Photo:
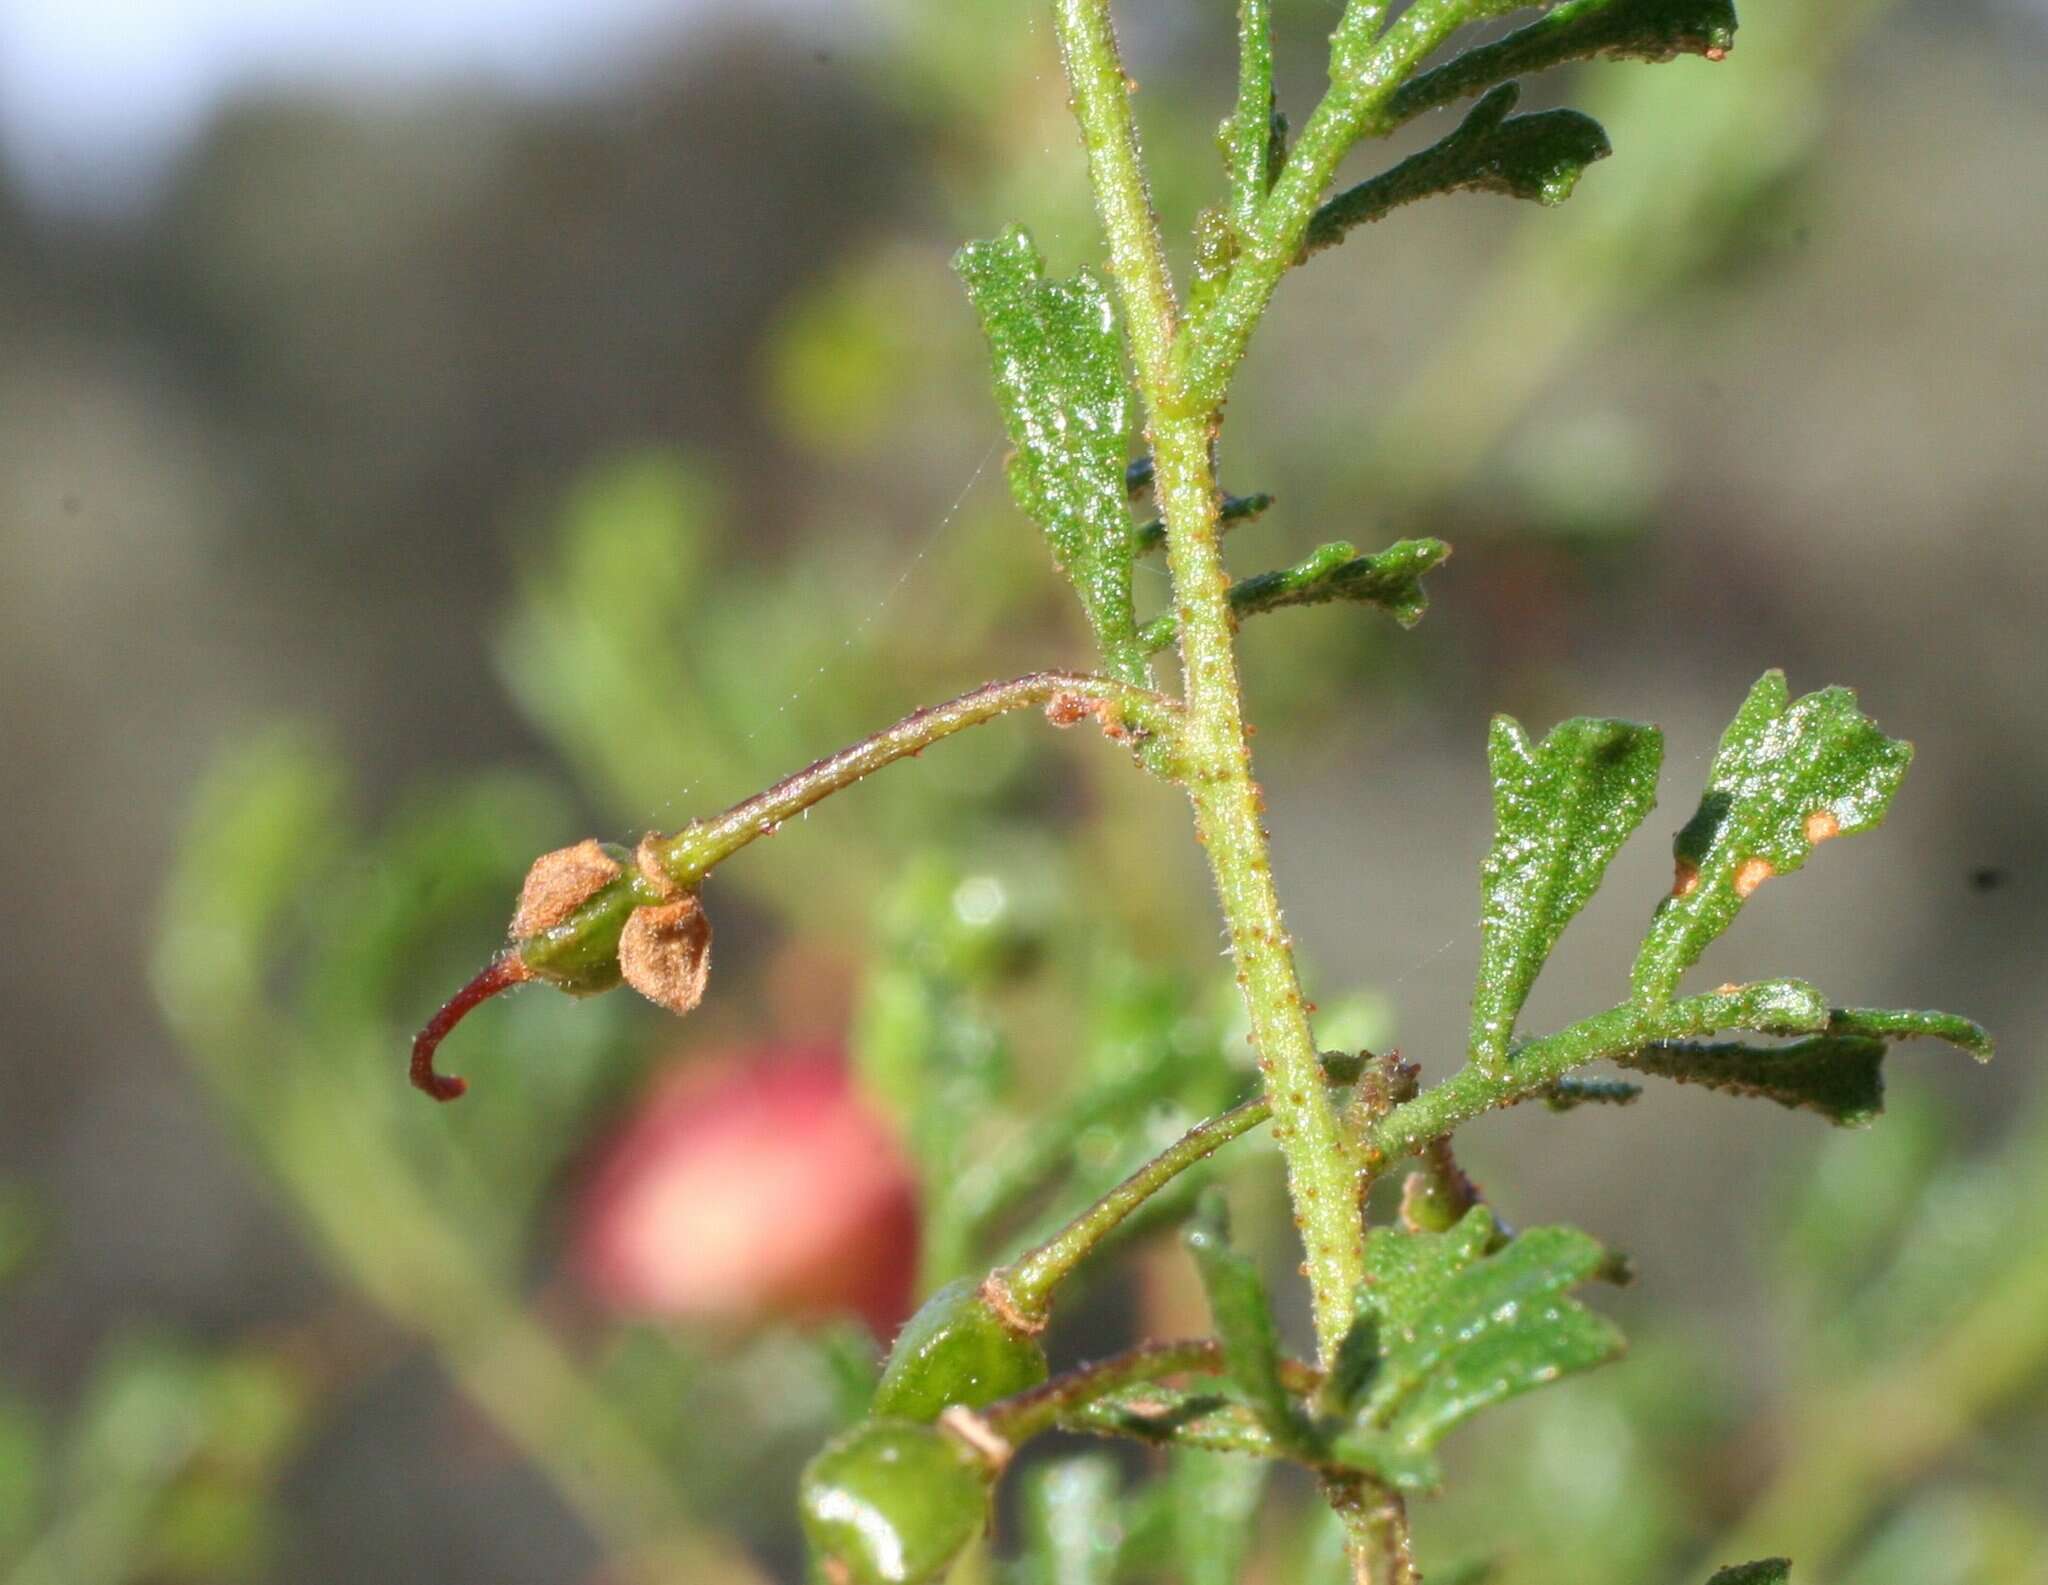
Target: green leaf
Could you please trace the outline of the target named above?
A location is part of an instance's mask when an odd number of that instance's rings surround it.
[[[1594,119],[1564,108],[1510,118],[1520,94],[1519,85],[1504,82],[1486,95],[1453,133],[1407,160],[1334,196],[1318,209],[1309,222],[1302,247],[1305,256],[1339,244],[1353,228],[1381,219],[1398,207],[1430,196],[1459,191],[1492,192],[1553,206],[1569,198],[1585,168],[1613,152],[1604,131]]]
[[[1378,1319],[1369,1295],[1361,1293],[1356,1316],[1340,1342],[1334,1362],[1321,1392],[1320,1403],[1330,1415],[1349,1419],[1377,1377],[1381,1362]]]
[[[1021,509],[1045,532],[1059,568],[1075,587],[1112,675],[1141,684],[1148,679],[1143,653],[1137,646],[1132,586],[1135,540],[1127,505],[1126,473],[1134,406],[1113,299],[1107,284],[1087,269],[1068,281],[1045,280],[1042,259],[1025,231],[1014,226],[995,239],[968,245],[954,262],[982,322],[993,356],[998,396],[1014,451],[1009,470],[1011,490]]]
[[[1446,1233],[1413,1233],[1380,1227],[1367,1234],[1368,1301],[1379,1314],[1382,1364],[1356,1429],[1336,1439],[1333,1454],[1401,1487],[1431,1485],[1434,1471],[1429,1456],[1444,1434],[1485,1406],[1611,1359],[1623,1344],[1612,1324],[1565,1296],[1568,1289],[1610,1268],[1610,1256],[1596,1241],[1572,1228],[1532,1228],[1490,1253],[1500,1234],[1488,1210],[1480,1205]]]
[[[1721,740],[1698,811],[1675,838],[1677,878],[1672,895],[1659,905],[1633,971],[1633,996],[1639,1006],[1658,1008],[1670,999],[1680,975],[1732,921],[1744,902],[1763,880],[1801,868],[1816,844],[1832,836],[1854,834],[1880,824],[1912,758],[1911,745],[1885,736],[1856,707],[1854,693],[1829,687],[1792,702],[1783,672],[1771,670],[1758,681]]]
[[[1822,1035],[1777,1048],[1736,1043],[1670,1043],[1651,1045],[1616,1060],[1631,1070],[1736,1095],[1768,1099],[1788,1108],[1814,1111],[1838,1126],[1867,1127],[1883,1110],[1882,1062],[1888,1047],[1879,1039]]]
[[[1342,541],[1324,545],[1292,568],[1270,571],[1237,581],[1229,592],[1234,621],[1282,608],[1345,600],[1381,606],[1403,627],[1412,627],[1423,617],[1428,601],[1421,579],[1450,556],[1451,546],[1437,539],[1401,540],[1378,554],[1361,556],[1352,544]],[[1178,638],[1177,618],[1170,612],[1145,625],[1139,635],[1140,646],[1149,654],[1171,646]]]
[[[1770,1099],[1785,1107],[1815,1111],[1839,1127],[1866,1127],[1883,1113],[1883,1063],[1891,1041],[1920,1037],[1942,1038],[1984,1062],[1991,1054],[1991,1041],[1982,1027],[1960,1016],[1936,1012],[1833,1008],[1828,1016],[1825,1032],[1786,1046],[1762,1047],[1740,1043],[1657,1042],[1615,1059],[1626,1068],[1728,1093]]]
[[[1831,1034],[1868,1037],[1891,1041],[1923,1037],[1942,1040],[1972,1055],[1979,1063],[1989,1061],[1994,1053],[1994,1042],[1984,1027],[1964,1017],[1936,1011],[1841,1008],[1830,1012],[1829,1030]]]
[[[1388,130],[1429,109],[1460,99],[1516,76],[1537,72],[1570,61],[1599,57],[1663,62],[1687,52],[1718,60],[1732,48],[1737,21],[1733,0],[1567,0],[1542,18],[1490,44],[1469,50],[1441,66],[1412,79],[1393,96],[1384,125]]]
[[[1495,1071],[1506,1062],[1516,1020],[1535,981],[1565,927],[1596,891],[1612,858],[1653,807],[1663,745],[1657,729],[1617,720],[1578,717],[1561,723],[1534,747],[1514,719],[1499,715],[1492,724],[1488,750],[1496,820],[1496,835],[1482,870],[1482,947],[1471,1022],[1471,1049],[1476,1060]]]
[[[1786,1585],[1790,1578],[1791,1564],[1788,1559],[1778,1558],[1725,1567],[1718,1570],[1706,1585]]]
[[[1219,1191],[1208,1191],[1182,1237],[1196,1263],[1223,1348],[1227,1372],[1261,1422],[1280,1446],[1310,1452],[1317,1441],[1312,1427],[1281,1381],[1279,1341],[1261,1277],[1254,1260],[1229,1246],[1226,1209]]]

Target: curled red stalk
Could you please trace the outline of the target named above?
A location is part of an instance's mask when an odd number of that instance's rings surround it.
[[[409,1075],[414,1086],[438,1101],[449,1102],[464,1094],[468,1084],[462,1077],[438,1074],[433,1067],[436,1052],[443,1039],[471,1010],[493,996],[530,978],[531,972],[516,951],[510,950],[502,953],[450,998],[414,1037]]]

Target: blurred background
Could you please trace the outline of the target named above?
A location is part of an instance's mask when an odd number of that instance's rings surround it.
[[[1082,624],[1001,484],[999,422],[951,250],[1020,218],[1062,273],[1090,260],[1093,230],[1045,18],[1010,0],[717,7],[680,0],[56,4],[0,3],[0,791],[8,809],[0,1073],[0,1582],[796,1580],[792,1472],[852,1405],[913,1288],[987,1263],[1249,1081],[1183,808],[1093,736],[1000,724],[843,797],[717,875],[718,976],[687,1025],[621,996],[580,1004],[533,989],[480,1012],[447,1048],[472,1095],[437,1109],[403,1086],[406,1037],[489,954],[533,854],[705,814],[917,705],[1023,669],[1087,664]],[[1930,1046],[1893,1057],[1890,1115],[1866,1134],[1688,1089],[1554,1118],[1533,1107],[1468,1129],[1462,1157],[1513,1222],[1573,1221],[1634,1256],[1639,1282],[1601,1299],[1635,1341],[1623,1364],[1510,1408],[1453,1443],[1451,1496],[1417,1510],[1429,1578],[1638,1585],[1787,1551],[1806,1582],[1903,1585],[2048,1579],[2048,1089],[2044,1089],[2048,519],[2048,14],[2036,0],[1803,0],[1754,6],[1728,63],[1596,67],[1531,89],[1598,115],[1617,149],[1557,211],[1469,195],[1399,213],[1290,280],[1234,393],[1223,478],[1280,503],[1230,542],[1237,572],[1425,531],[1458,547],[1413,634],[1349,606],[1273,615],[1243,643],[1280,878],[1329,1045],[1394,1044],[1438,1077],[1461,1050],[1488,820],[1487,716],[1631,715],[1668,730],[1663,804],[1552,963],[1528,1019],[1547,1028],[1611,1002],[1720,728],[1763,668],[1848,685],[1919,757],[1889,824],[1762,893],[1701,973],[1807,976],[1843,1002],[1963,1010],[2000,1038],[1991,1068]],[[1020,1479],[984,1580],[1067,1585],[1044,1533],[1052,1510],[1095,1515],[1115,1580],[1230,1581],[1255,1474],[1067,1447]],[[1120,9],[1161,205],[1177,240],[1218,180],[1211,132],[1229,101],[1230,8],[1137,0]],[[1061,1315],[1056,1361],[1204,1321],[1172,1241],[1144,1239]],[[1241,1562],[1255,1580],[1339,1580],[1314,1518],[1285,1491]],[[1276,1159],[1259,1143],[1229,1164],[1241,1224],[1289,1271]],[[1282,3],[1284,106],[1307,112],[1334,3]]]

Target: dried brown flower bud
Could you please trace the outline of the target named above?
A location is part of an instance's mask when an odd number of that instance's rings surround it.
[[[709,974],[711,933],[709,920],[695,893],[685,893],[672,902],[638,908],[628,918],[619,941],[619,963],[626,982],[654,1003],[678,1015],[687,1014],[701,1001]]]
[[[566,922],[576,910],[620,876],[622,867],[595,838],[548,853],[536,860],[526,876],[510,927],[510,937],[516,941],[527,939]]]
[[[635,848],[635,863],[640,874],[661,898],[672,898],[678,890],[678,884],[668,872],[662,860],[662,849],[665,845],[665,839],[655,832],[649,831]]]

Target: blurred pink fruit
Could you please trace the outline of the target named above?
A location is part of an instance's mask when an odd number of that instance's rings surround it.
[[[593,1292],[617,1308],[648,1315],[749,1324],[771,1319],[815,1320],[851,1312],[886,1340],[910,1312],[917,1255],[918,1211],[912,1170],[886,1121],[855,1092],[842,1053],[828,1047],[767,1047],[707,1060],[700,1058],[656,1088],[601,1150],[580,1207],[572,1259]]]

